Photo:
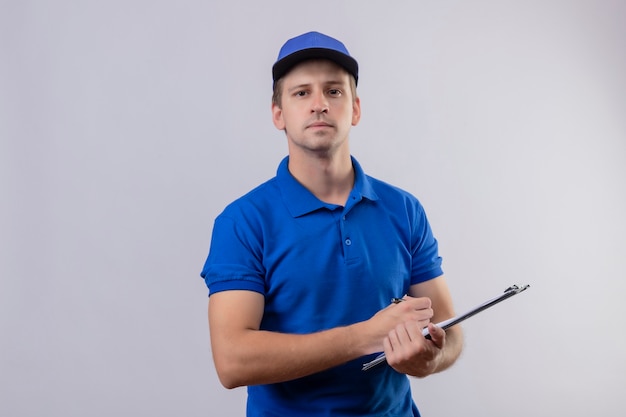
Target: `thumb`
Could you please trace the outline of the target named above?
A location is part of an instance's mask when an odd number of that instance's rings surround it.
[[[437,347],[441,349],[445,342],[446,331],[432,323],[429,323],[428,328],[429,335],[431,340]]]

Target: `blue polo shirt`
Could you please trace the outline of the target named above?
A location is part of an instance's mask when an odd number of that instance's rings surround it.
[[[227,206],[215,220],[210,251],[201,275],[205,279],[210,294],[230,290],[251,290],[265,295],[265,309],[260,329],[278,332],[304,334],[351,324],[371,318],[375,313],[388,305],[392,297],[399,297],[408,292],[410,286],[442,275],[441,258],[423,208],[417,199],[409,193],[366,175],[357,161],[352,159],[356,182],[344,207],[319,201],[289,173],[287,156],[280,164],[276,176]],[[387,366],[380,366],[366,372],[361,371],[361,365],[376,355],[371,355],[320,373],[288,382],[248,387],[248,416],[349,416],[419,416],[412,400],[408,378]]]

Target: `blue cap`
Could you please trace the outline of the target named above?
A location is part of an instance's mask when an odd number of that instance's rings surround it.
[[[288,40],[281,48],[277,59],[272,69],[273,80],[275,85],[277,80],[284,76],[296,65],[306,60],[313,59],[327,59],[332,61],[342,67],[358,81],[358,64],[356,60],[352,58],[343,43],[331,37],[318,32],[309,32]]]

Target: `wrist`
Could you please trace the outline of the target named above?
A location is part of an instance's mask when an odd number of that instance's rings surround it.
[[[346,327],[348,348],[354,355],[356,357],[364,356],[370,354],[382,351],[382,341],[377,341],[368,329],[367,322],[359,322],[354,324],[353,324]]]

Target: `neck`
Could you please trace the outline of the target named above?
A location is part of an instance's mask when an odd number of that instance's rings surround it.
[[[345,204],[354,184],[354,172],[349,152],[346,152],[340,155],[336,154],[330,158],[327,157],[303,158],[296,154],[290,154],[289,165],[289,171],[299,182],[316,196],[320,200],[330,204],[345,205]]]

